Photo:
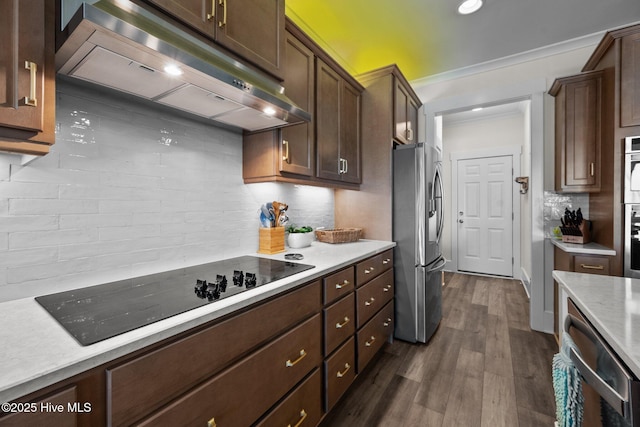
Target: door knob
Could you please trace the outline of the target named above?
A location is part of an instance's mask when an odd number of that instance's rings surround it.
[[[459,222],[460,223],[464,223],[464,220],[460,219]]]

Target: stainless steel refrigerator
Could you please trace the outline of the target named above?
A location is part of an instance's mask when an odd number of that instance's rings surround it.
[[[397,245],[394,250],[395,306],[395,337],[404,341],[426,343],[434,333],[442,317],[442,270],[446,262],[441,253],[440,244],[443,227],[443,188],[441,168],[441,154],[437,149],[425,144],[397,145],[393,151],[393,238]]]

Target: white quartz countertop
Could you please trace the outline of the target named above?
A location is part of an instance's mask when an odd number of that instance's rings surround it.
[[[314,265],[314,268],[192,310],[88,346],[82,346],[32,298],[27,298],[1,303],[2,323],[0,330],[0,403],[15,401],[25,395],[103,364],[197,326],[325,275],[329,273],[394,247],[395,242],[365,240],[352,243],[332,244],[313,242],[311,246],[264,257],[284,260],[285,253],[294,252],[304,254],[302,263]]]
[[[553,271],[553,277],[566,292],[576,305],[620,358],[631,370],[636,377],[640,378],[640,280],[628,278],[559,271]]]
[[[612,249],[597,243],[590,242],[585,244],[567,243],[557,239],[550,239],[553,245],[557,246],[557,247],[566,252],[574,254],[598,255],[611,256],[616,256],[616,251]]]

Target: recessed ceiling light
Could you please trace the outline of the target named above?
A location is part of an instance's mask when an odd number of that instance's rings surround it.
[[[183,72],[177,65],[173,64],[169,64],[164,67],[164,71],[168,74],[174,76],[178,76],[183,74]]]
[[[470,14],[475,12],[481,8],[483,4],[483,0],[464,0],[458,7],[458,13],[465,15]]]

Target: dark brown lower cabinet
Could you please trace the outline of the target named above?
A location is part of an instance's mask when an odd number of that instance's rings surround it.
[[[356,264],[349,265],[306,284],[232,314],[115,360],[16,400],[39,409],[41,404],[62,405],[66,411],[54,414],[41,411],[20,414],[0,413],[0,427],[34,425],[60,426],[141,425],[166,426],[207,425],[211,426],[292,425],[316,426],[349,388],[356,377],[390,338],[393,331],[393,276],[391,251],[363,261],[371,268],[359,288],[355,288]],[[90,413],[70,412],[69,404],[90,404]],[[364,304],[364,297],[375,300],[375,305]]]
[[[284,426],[303,426],[305,425],[314,426],[318,424],[322,418],[323,414],[322,401],[322,369],[317,369],[303,382],[286,398],[263,418],[255,427]]]
[[[325,361],[326,404],[327,413],[337,402],[346,391],[355,379],[355,339],[352,337]]]
[[[76,386],[72,386],[35,401],[30,402],[18,401],[10,403],[17,405],[22,405],[20,409],[16,408],[11,414],[1,419],[0,424],[3,427],[47,426],[77,426],[77,414],[69,409],[68,405],[78,402]]]
[[[394,329],[394,306],[392,301],[390,301],[363,327],[358,331],[357,338],[357,350],[358,358],[357,371],[359,374],[363,370],[392,334]]]
[[[252,355],[244,359],[144,421],[139,425],[146,426],[182,426],[191,425],[248,426],[254,423],[273,405],[321,362],[321,319],[318,313],[304,323]]]

